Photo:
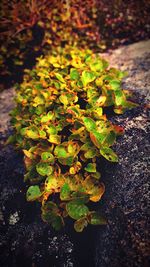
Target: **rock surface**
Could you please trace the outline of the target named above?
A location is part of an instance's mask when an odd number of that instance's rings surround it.
[[[148,134],[147,109],[144,107],[148,99],[150,75],[149,71],[150,63],[150,40],[127,46],[121,48],[102,55],[110,61],[112,66],[118,67],[124,70],[128,70],[129,76],[124,79],[123,88],[133,90],[135,94],[134,99],[141,105],[131,111],[126,112],[125,114],[111,119],[117,123],[125,127],[125,135],[119,139],[116,144],[115,148],[120,158],[119,164],[112,165],[105,161],[101,162],[102,170],[102,178],[106,186],[106,192],[99,206],[100,211],[104,214],[108,221],[108,225],[103,227],[88,228],[83,234],[79,235],[71,232],[68,226],[61,233],[56,233],[40,220],[40,209],[37,203],[26,203],[25,196],[26,187],[23,181],[24,168],[22,155],[15,152],[12,146],[5,146],[5,142],[11,131],[9,113],[13,106],[13,98],[15,93],[12,89],[4,91],[0,94],[0,112],[1,116],[0,121],[0,177],[0,190],[1,194],[0,199],[0,267],[55,267],[79,267],[83,266],[90,267],[148,267],[148,257],[150,253],[148,241],[148,172]]]
[[[105,163],[103,178],[106,186],[106,190],[100,210],[104,211],[108,220],[108,224],[106,228],[100,229],[96,242],[96,246],[95,267],[145,267],[149,266],[150,254],[149,218],[148,203],[150,199],[149,192],[149,175],[148,166],[149,152],[148,129],[148,112],[145,106],[149,98],[150,86],[150,41],[139,43],[118,49],[106,55],[112,66],[119,67],[120,69],[128,71],[128,77],[124,79],[123,88],[133,90],[135,100],[141,105],[137,108],[127,112],[123,115],[112,120],[118,124],[124,126],[125,130],[124,136],[120,138],[116,144],[115,148],[120,158],[119,164],[113,166],[109,163]]]

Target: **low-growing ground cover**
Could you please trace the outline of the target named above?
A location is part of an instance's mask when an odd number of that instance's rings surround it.
[[[117,136],[123,133],[123,129],[120,127],[111,123],[104,112],[103,108],[113,107],[112,112],[121,114],[127,109],[137,105],[127,99],[131,96],[128,91],[122,90],[121,85],[121,81],[126,73],[110,67],[108,63],[90,50],[80,50],[76,47],[72,48],[68,47],[64,49],[60,48],[47,56],[38,58],[36,66],[31,72],[27,70],[22,84],[17,86],[16,107],[11,113],[12,117],[12,123],[16,133],[8,139],[16,144],[17,148],[23,150],[25,157],[26,173],[24,178],[30,185],[27,192],[27,201],[39,200],[42,204],[42,216],[43,220],[49,223],[57,230],[61,228],[64,224],[64,219],[68,216],[75,220],[74,227],[76,231],[81,232],[88,223],[96,225],[101,224],[105,224],[106,220],[99,214],[94,211],[89,209],[87,205],[88,201],[98,202],[104,193],[105,187],[100,179],[101,175],[97,167],[97,159],[102,156],[109,161],[114,162],[118,162],[118,157],[111,147],[115,143]]]

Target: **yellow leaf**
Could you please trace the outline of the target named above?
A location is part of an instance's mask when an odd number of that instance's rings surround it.
[[[99,106],[103,106],[106,100],[106,96],[100,96],[96,102],[96,105]]]
[[[94,193],[90,198],[90,200],[94,202],[98,202],[101,198],[103,195],[105,191],[105,187],[103,183],[101,183],[99,188],[95,191],[95,195]]]

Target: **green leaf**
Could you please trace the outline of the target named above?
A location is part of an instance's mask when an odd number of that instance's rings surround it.
[[[60,83],[55,81],[54,80],[54,84],[57,89],[60,89]]]
[[[109,86],[110,85],[112,90],[119,90],[121,85],[121,82],[118,80],[112,80],[109,82]]]
[[[75,193],[74,191],[72,194],[72,201],[76,202],[78,204],[84,204],[89,202],[89,195],[84,192],[85,191],[83,187],[81,185],[80,191],[77,191],[77,188]],[[71,177],[71,182],[73,179],[73,177]],[[74,180],[75,182],[76,184],[76,180]]]
[[[44,113],[44,106],[38,106],[35,108],[35,113],[38,115],[42,115],[40,114]]]
[[[47,113],[47,115],[42,116],[41,121],[41,123],[45,123],[52,120],[54,116],[54,115],[51,111]]]
[[[106,219],[96,212],[90,212],[89,215],[89,219],[90,217],[89,222],[90,224],[95,225],[106,225],[107,223]]]
[[[87,71],[86,70],[82,72],[81,80],[85,88],[87,85],[87,84],[95,80],[96,76],[93,72]]]
[[[83,84],[81,80],[77,81],[77,86],[80,88],[84,87],[83,86]]]
[[[42,217],[43,221],[47,222],[48,223],[57,231],[58,231],[64,226],[64,222],[62,216],[53,214],[54,213],[48,212],[42,212]]]
[[[94,117],[97,119],[100,119],[103,114],[103,110],[102,107],[94,107],[93,110]]]
[[[85,126],[88,132],[89,131],[90,132],[96,130],[96,124],[94,120],[88,117],[84,117],[83,120]]]
[[[34,104],[33,104],[35,107],[39,105],[43,105],[45,101],[44,97],[41,95],[37,96],[34,98]]]
[[[49,165],[49,163],[44,162],[40,162],[36,165],[36,169],[38,173],[42,176],[47,176],[51,174],[52,174],[53,170],[53,167]]]
[[[50,142],[54,144],[60,144],[61,140],[61,136],[57,135],[50,135],[49,139],[47,140]]]
[[[128,72],[126,71],[121,71],[117,70],[117,76],[120,80],[121,79],[127,76],[128,74]]]
[[[34,157],[34,156],[30,151],[23,149],[23,151],[26,157],[30,158],[31,159],[35,158]]]
[[[70,74],[70,79],[73,80],[78,80],[80,76],[78,71],[76,69],[72,68],[71,67]]]
[[[89,54],[85,55],[84,59],[87,64],[88,64],[92,61],[92,57],[91,54],[87,53]]]
[[[58,231],[64,226],[64,222],[62,216],[58,215],[59,216],[54,217],[51,223],[52,227],[57,231]]]
[[[100,147],[105,139],[105,135],[100,133],[96,131],[92,132],[90,132],[90,136],[91,140],[94,144],[96,147],[100,148]]]
[[[139,105],[131,101],[125,101],[123,105],[123,107],[130,109],[134,108],[138,106]]]
[[[26,134],[29,138],[34,139],[38,139],[39,137],[39,133],[38,129],[34,126],[31,127],[26,130]]]
[[[23,142],[23,138],[20,134],[16,134],[16,141],[20,144],[24,143]]]
[[[42,84],[38,83],[40,84],[35,84],[35,88],[39,90],[42,90],[43,88]]]
[[[88,223],[87,218],[84,217],[78,220],[74,223],[74,228],[76,232],[82,232],[85,227],[87,227]]]
[[[110,131],[106,136],[106,137],[103,143],[104,146],[112,146],[114,143],[116,139],[116,135],[114,131]]]
[[[110,148],[106,147],[104,147],[100,149],[100,154],[108,160],[112,162],[118,162],[118,157],[116,153]]]
[[[54,163],[55,159],[52,153],[48,152],[43,152],[41,155],[41,159],[44,161],[46,161],[52,164]]]
[[[26,134],[26,130],[27,132],[28,127],[25,127],[20,129],[20,134],[23,136],[27,135]]]
[[[26,195],[27,201],[33,201],[39,198],[39,196],[40,198],[42,194],[38,185],[33,185],[35,186],[30,186],[27,191]]]
[[[51,201],[49,201],[45,203],[42,208],[42,219],[46,222],[52,225],[52,227],[56,230],[60,230],[64,224],[63,218],[59,215],[59,210],[56,204]]]
[[[92,173],[91,175],[87,177],[84,181],[83,186],[84,184],[84,188],[86,192],[86,193],[90,195],[90,200],[94,202],[96,202],[100,200],[103,195],[105,191],[105,187],[103,183],[100,184],[97,177],[96,179]]]
[[[117,114],[123,114],[125,112],[125,108],[121,107],[116,107],[115,109],[114,107],[114,112]]]
[[[70,107],[72,106],[68,107],[67,112],[71,114],[76,117],[78,117],[80,115],[80,111],[78,107],[77,109],[75,106]]]
[[[93,71],[102,71],[103,69],[103,64],[102,60],[98,59],[94,59],[96,60],[94,62],[90,64],[90,69]]]
[[[42,210],[46,212],[50,212],[51,213],[52,212],[56,214],[59,212],[58,206],[56,205],[57,204],[51,201],[49,201],[43,204],[45,205],[42,206]]]
[[[64,94],[62,94],[59,98],[60,102],[64,104],[64,105],[68,105],[69,104],[68,97]]]
[[[54,190],[55,191],[57,191],[58,187],[58,183],[59,183],[58,179],[55,177],[57,176],[51,175],[47,177],[45,181],[45,190],[48,192],[50,192]]]
[[[55,126],[53,125],[51,125],[47,127],[46,130],[48,134],[52,135],[56,135],[57,134],[57,130]]]
[[[92,177],[96,179],[100,179],[101,175],[101,173],[97,171],[96,173],[92,173]]]
[[[59,158],[58,161],[63,165],[71,166],[73,163],[74,157],[72,156],[68,156],[70,157],[63,158]]]
[[[86,143],[82,145],[80,149],[83,151],[88,151],[88,150],[93,148],[93,146],[92,142],[89,141],[87,142]]]
[[[96,155],[96,149],[92,148],[94,149],[89,149],[84,155],[84,157],[88,159],[91,158],[95,157]]]
[[[116,90],[114,91],[115,99],[115,104],[118,106],[123,105],[125,101],[125,96],[122,90]]]
[[[54,149],[54,154],[59,158],[66,158],[67,156],[67,152],[63,145],[59,145],[61,146],[56,146],[55,151]]]
[[[45,139],[46,139],[46,132],[42,130],[39,130],[39,134],[40,138]]]
[[[67,203],[66,208],[67,211],[69,216],[74,219],[77,220],[84,216],[86,216],[88,214],[89,210],[87,206],[83,204],[80,204],[75,201],[70,201],[72,202]]]
[[[90,101],[93,97],[98,97],[99,96],[99,92],[98,94],[97,89],[92,87],[93,88],[89,87],[87,90],[87,97]]]
[[[15,143],[16,139],[15,135],[10,135],[12,136],[9,136],[6,142],[6,144],[11,144]]]
[[[71,190],[70,189],[69,185],[66,183],[65,183],[62,188],[60,194],[60,199],[66,201],[64,200],[68,200],[70,197]]]
[[[60,81],[60,82],[65,83],[65,81],[63,77],[60,73],[55,73],[56,78]]]
[[[75,146],[74,146],[71,144],[69,144],[67,148],[69,154],[74,154],[75,150]]]
[[[96,172],[96,164],[94,163],[88,163],[88,164],[85,168],[86,171],[91,173]]]

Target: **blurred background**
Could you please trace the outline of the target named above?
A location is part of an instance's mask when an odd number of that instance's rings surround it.
[[[95,51],[103,52],[117,47],[124,44],[129,44],[141,40],[147,39],[150,35],[150,0],[86,0],[82,1],[78,0],[19,0],[1,0],[0,7],[0,24],[1,28],[0,47],[0,69],[1,75],[0,90],[8,88],[17,82],[21,82],[24,68],[33,68],[37,56],[48,53],[57,46],[63,47],[68,44],[91,48]]]

